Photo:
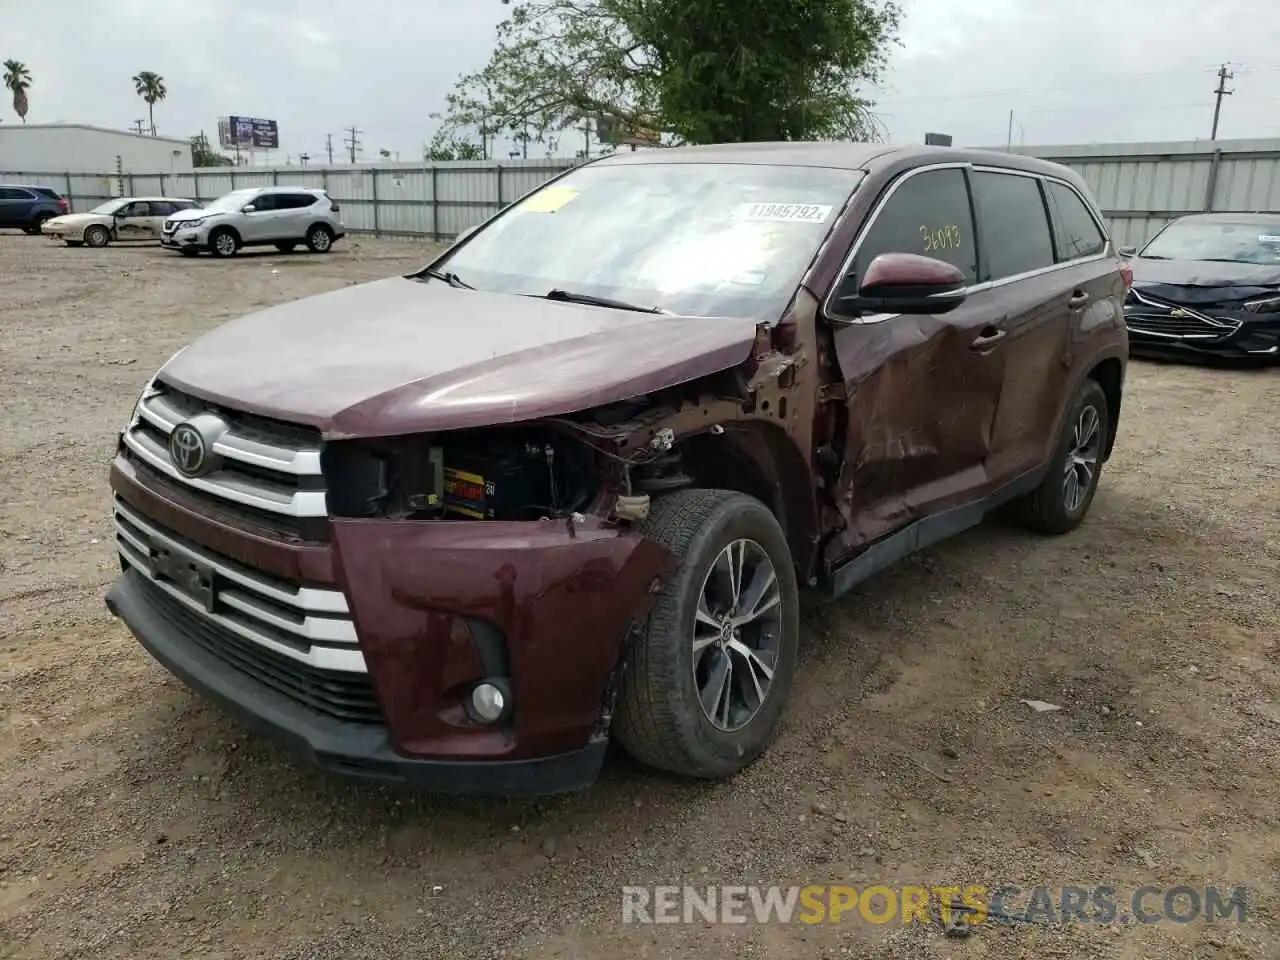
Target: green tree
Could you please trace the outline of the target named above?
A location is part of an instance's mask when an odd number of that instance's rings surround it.
[[[13,108],[25,124],[29,104],[27,91],[32,84],[32,77],[26,64],[15,60],[6,60],[3,65],[4,73],[4,86],[11,91]]]
[[[156,129],[154,121],[154,105],[158,102],[164,100],[167,95],[167,90],[162,76],[152,71],[141,71],[132,78],[137,94],[148,104],[150,129],[152,137],[156,136]]]
[[[192,137],[190,141],[192,153],[192,159],[194,167],[234,166],[233,159],[214,150],[211,146],[207,137],[203,132]]]
[[[484,159],[484,152],[481,146],[445,130],[437,131],[430,144],[424,151],[423,159],[428,162]]]
[[[872,140],[879,132],[866,91],[880,79],[902,15],[898,0],[514,0],[512,13],[499,27],[496,48],[484,70],[461,78],[450,96],[449,125],[455,129],[485,121],[498,130],[519,131],[527,125],[540,135],[569,128],[589,119],[613,127],[619,137],[646,127],[659,130],[678,143],[821,139]]]

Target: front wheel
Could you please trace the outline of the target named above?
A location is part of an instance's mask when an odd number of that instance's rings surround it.
[[[208,240],[210,252],[216,256],[225,258],[233,256],[238,250],[240,245],[237,235],[231,230],[227,228],[221,228],[213,232]]]
[[[623,666],[614,729],[620,744],[637,759],[656,768],[694,777],[717,778],[731,776],[755,761],[765,750],[777,728],[788,697],[796,665],[799,628],[799,600],[795,573],[785,535],[772,513],[756,499],[730,490],[684,490],[656,499],[641,530],[680,559],[680,568],[663,587]]]
[[[107,246],[110,240],[110,234],[106,227],[99,225],[95,225],[86,229],[83,234],[84,240],[87,245],[94,248],[101,248]]]
[[[1100,385],[1092,379],[1086,379],[1077,391],[1067,412],[1054,456],[1040,486],[1015,504],[1023,524],[1034,531],[1051,535],[1060,535],[1072,531],[1082,522],[1090,507],[1098,486],[1110,428],[1107,398]]]

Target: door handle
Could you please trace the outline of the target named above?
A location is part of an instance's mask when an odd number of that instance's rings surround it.
[[[1072,309],[1077,309],[1083,307],[1089,301],[1090,297],[1088,293],[1081,291],[1076,291],[1068,301],[1068,307]]]
[[[1007,335],[1007,331],[993,326],[988,326],[983,328],[982,332],[976,339],[972,341],[971,348],[976,351],[980,351],[990,349]]]

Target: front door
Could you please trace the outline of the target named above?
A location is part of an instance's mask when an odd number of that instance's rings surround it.
[[[139,200],[130,203],[116,213],[115,221],[116,238],[121,241],[138,241],[156,239],[160,233],[158,227],[153,221],[151,205],[149,201]]]
[[[979,497],[990,487],[986,470],[1005,359],[1001,341],[1004,317],[993,310],[988,297],[979,291],[952,312],[938,315],[864,316],[856,322],[838,324],[832,331],[849,407],[843,461],[836,499],[847,525],[827,559],[834,562],[920,518]],[[890,252],[919,253],[955,264],[973,284],[978,277],[978,251],[965,170],[961,165],[908,172],[894,184],[862,234],[851,269],[859,278],[877,255]]]
[[[246,242],[259,242],[274,237],[275,220],[279,215],[274,194],[260,194],[251,201],[254,210],[244,214],[239,226],[242,239]]]

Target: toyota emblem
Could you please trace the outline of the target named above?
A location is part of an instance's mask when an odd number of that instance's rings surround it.
[[[188,423],[178,424],[169,437],[169,451],[172,461],[179,472],[188,477],[197,477],[202,473],[206,465],[207,457],[206,443],[200,432]]]

